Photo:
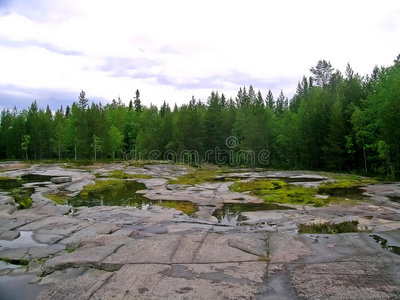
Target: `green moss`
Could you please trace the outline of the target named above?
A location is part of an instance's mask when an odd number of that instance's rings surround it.
[[[297,186],[285,183],[284,181],[272,179],[263,179],[261,180],[241,181],[237,181],[229,188],[235,192],[247,192],[251,195],[261,197],[267,202],[273,202],[290,204],[301,205],[313,205],[319,207],[327,205],[329,200],[320,199],[314,198],[318,191],[314,188],[309,188]]]
[[[286,187],[288,185],[284,182],[279,180],[252,180],[250,181],[237,181],[232,185],[231,185],[230,189],[235,192],[250,192],[250,194],[257,196],[264,196],[271,193],[271,191],[281,189]]]
[[[358,226],[359,222],[357,221],[346,221],[344,222],[338,223],[336,224],[328,222],[324,223],[310,224],[300,224],[299,227],[299,233],[307,233],[330,234],[336,234],[345,233],[358,232]]]
[[[108,174],[109,179],[110,178],[125,179],[132,179],[136,178],[151,179],[152,177],[152,176],[144,174],[129,174],[125,173],[121,170],[115,170]]]
[[[1,176],[0,175],[0,180],[9,180],[12,178]]]
[[[177,210],[181,211],[187,215],[190,215],[196,212],[197,211],[197,207],[194,203],[187,201],[169,201],[165,200],[163,201],[157,204],[157,205],[165,207],[173,208]]]
[[[219,169],[217,166],[209,165],[202,165],[197,167],[194,171],[178,178],[178,180],[170,180],[168,181],[172,184],[181,184],[192,185],[199,184],[207,182],[219,181],[220,180],[216,177],[219,173],[218,174]]]
[[[151,179],[152,177],[151,175],[143,174],[135,174],[134,173],[133,178],[144,179]]]
[[[69,197],[67,194],[59,193],[57,194],[48,194],[44,196],[49,199],[50,199],[56,203],[62,205],[64,205]]]
[[[123,180],[115,179],[109,179],[107,180],[100,180],[96,181],[94,185],[88,185],[84,187],[80,194],[82,196],[88,196],[89,192],[99,192],[108,189],[119,189],[123,187],[125,183]]]
[[[312,205],[320,207],[321,206],[325,206],[327,203],[320,199],[315,198],[316,193],[316,189],[312,188],[308,188],[291,185],[288,185],[283,188],[276,190],[271,190],[264,198],[265,201],[283,203],[287,203],[299,205]]]
[[[11,259],[7,257],[3,257],[1,258],[0,259],[0,260],[9,264],[20,265],[27,266],[29,264],[29,260],[15,259]]]
[[[19,205],[19,209],[26,209],[30,208],[33,202],[31,198],[30,197],[33,191],[33,189],[29,188],[16,188],[12,190],[11,190],[10,194]]]

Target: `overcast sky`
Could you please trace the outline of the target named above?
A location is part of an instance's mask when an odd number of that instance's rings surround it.
[[[264,97],[270,88],[276,97],[281,89],[290,99],[303,75],[309,76],[309,69],[317,64],[319,59],[330,60],[334,68],[344,71],[348,61],[361,76],[372,72],[373,66],[389,66],[400,52],[400,1],[270,1],[264,0],[228,1],[218,0],[186,1],[164,0],[160,1],[42,0],[0,0],[0,108],[8,107],[27,108],[35,98],[43,108],[48,103],[53,110],[76,101],[79,93],[83,89],[90,100],[100,101],[104,104],[119,97],[126,103],[133,98],[136,88],[140,90],[142,103],[160,105],[165,100],[171,104],[188,102],[193,95],[205,101],[213,89],[224,93],[228,97],[235,97],[240,86],[251,84],[256,90],[260,89]]]

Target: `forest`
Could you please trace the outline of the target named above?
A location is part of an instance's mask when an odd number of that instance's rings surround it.
[[[192,151],[196,151],[203,160],[207,156],[207,162],[218,162],[216,156],[208,155],[211,148],[230,154],[251,152],[268,154],[268,160],[251,162],[269,168],[344,171],[378,175],[390,179],[400,178],[400,54],[390,67],[375,67],[370,75],[360,76],[348,64],[344,74],[332,67],[329,61],[321,60],[310,70],[311,76],[301,78],[294,95],[290,100],[282,92],[275,98],[270,89],[264,97],[260,91],[255,91],[252,86],[240,88],[235,99],[226,97],[217,91],[212,91],[206,102],[193,98],[185,105],[171,107],[166,101],[159,109],[156,105],[143,106],[138,89],[127,106],[119,99],[105,105],[89,101],[84,91],[79,94],[76,102],[52,112],[49,107],[40,109],[35,101],[26,109],[4,109],[1,113],[0,138],[0,159],[37,160],[115,160],[128,159],[171,159],[170,153],[187,153],[183,157],[190,162]],[[228,164],[242,164],[247,162],[241,158],[227,160]],[[227,143],[227,137],[235,137],[234,144]]]

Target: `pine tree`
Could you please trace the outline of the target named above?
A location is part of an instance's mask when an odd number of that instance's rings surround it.
[[[134,108],[137,113],[140,113],[142,111],[142,107],[140,97],[140,93],[138,89],[137,89],[135,93],[134,104]]]
[[[271,91],[272,90],[269,90],[267,95],[266,98],[266,106],[268,106],[271,110],[275,110],[275,104],[273,95]]]

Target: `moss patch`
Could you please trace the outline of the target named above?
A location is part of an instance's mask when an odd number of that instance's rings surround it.
[[[84,187],[80,194],[82,196],[87,196],[91,192],[100,192],[104,190],[111,189],[118,189],[123,188],[123,187],[125,183],[123,180],[115,179],[109,179],[107,180],[100,180],[96,181],[94,185],[88,185]]]
[[[14,199],[19,205],[19,209],[27,209],[31,206],[33,202],[31,198],[30,199],[32,192],[33,194],[33,189],[31,188],[17,188],[12,190],[11,190],[10,194]]]
[[[344,222],[338,223],[336,224],[328,222],[324,223],[310,224],[300,224],[299,227],[299,233],[307,233],[330,234],[336,234],[345,233],[358,232],[358,226],[359,222],[357,221],[346,221]]]
[[[62,205],[66,204],[67,199],[70,198],[67,194],[62,193],[59,193],[55,194],[48,194],[44,196],[49,199],[50,199],[56,203]]]
[[[108,174],[109,179],[110,178],[125,179],[132,179],[136,178],[151,179],[152,177],[152,176],[144,174],[129,174],[125,173],[121,170],[115,170]]]
[[[237,181],[232,185],[231,185],[230,189],[235,192],[250,192],[251,195],[260,196],[264,196],[271,193],[271,191],[277,190],[280,189],[287,187],[287,185],[285,182],[278,180],[253,180],[249,181]]]
[[[197,211],[197,207],[194,203],[187,201],[173,201],[163,200],[162,202],[158,203],[157,204],[157,205],[165,207],[173,208],[177,210],[181,211],[187,215],[190,215],[196,212]]]
[[[1,258],[0,259],[0,260],[9,264],[20,265],[27,266],[29,264],[29,260],[15,259],[11,259],[7,257],[3,257]]]
[[[263,198],[265,202],[273,202],[290,204],[301,205],[313,205],[318,207],[326,205],[329,201],[329,200],[315,198],[318,189],[301,187],[289,184],[283,181],[274,179],[262,179],[264,180],[241,181],[237,181],[229,188],[235,192],[247,192],[251,195]]]
[[[220,181],[220,179],[216,177],[220,174],[218,167],[213,165],[202,165],[197,167],[194,171],[187,174],[178,178],[178,180],[170,180],[168,181],[172,184],[181,184],[192,185],[216,181]]]

